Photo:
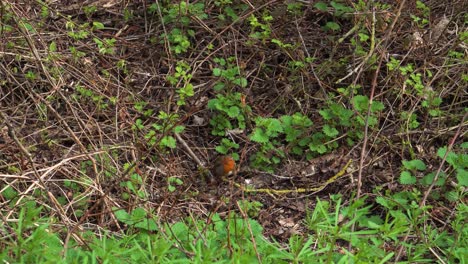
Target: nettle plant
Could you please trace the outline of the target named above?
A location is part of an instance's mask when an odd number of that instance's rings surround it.
[[[367,120],[370,129],[378,126],[378,115],[384,108],[383,104],[375,100],[370,107],[370,114],[367,118],[367,112],[370,102],[367,96],[357,95],[351,99],[351,103],[353,110],[345,108],[344,105],[329,101],[326,107],[320,110],[319,113],[323,119],[320,125],[314,126],[312,120],[308,117],[300,113],[296,113],[292,115],[285,115],[279,118],[269,118],[257,117],[255,120],[255,127],[249,137],[253,141],[260,145],[258,151],[253,155],[252,160],[253,166],[271,170],[270,165],[279,164],[286,155],[286,151],[297,156],[305,156],[309,159],[329,152],[339,147],[339,137],[345,137],[348,145],[354,145],[355,140],[360,140],[363,136],[362,132]]]
[[[145,143],[148,147],[152,147],[156,144],[158,144],[159,148],[163,150],[166,149],[174,149],[176,146],[176,142],[175,138],[170,134],[174,133],[180,133],[186,128],[181,125],[177,125],[179,118],[179,114],[172,114],[161,111],[157,117],[157,122],[147,122],[147,120],[154,112],[150,109],[146,109],[147,102],[141,101],[135,103],[134,107],[142,116],[136,120],[132,126],[132,130],[144,134]]]
[[[246,116],[251,112],[251,108],[249,106],[242,103],[242,97],[241,93],[229,93],[226,95],[218,94],[215,99],[211,99],[208,103],[208,109],[215,111],[214,115],[210,121],[210,125],[213,127],[212,132],[213,135],[221,136],[225,136],[227,131],[235,129],[245,130],[246,126]]]
[[[422,107],[427,110],[427,112],[430,116],[435,117],[440,116],[442,112],[441,113],[440,107],[442,100],[437,92],[432,89],[432,87],[425,85],[423,79],[430,79],[433,75],[431,71],[429,70],[422,72],[415,70],[413,64],[410,63],[405,66],[401,65],[401,61],[394,58],[390,58],[390,62],[387,63],[387,68],[391,71],[398,71],[401,76],[405,79],[405,85],[410,89],[405,89],[406,94],[411,96],[415,96],[420,99]]]
[[[189,82],[192,80],[192,75],[190,72],[191,68],[186,62],[182,61],[178,61],[173,74],[167,76],[167,79],[171,85],[175,86],[179,83],[181,87],[176,90],[179,97],[176,104],[180,106],[185,105],[185,101],[187,97],[192,97],[194,94],[193,84]]]
[[[248,19],[248,20],[251,30],[247,44],[254,44],[255,40],[260,41],[264,44],[271,38],[271,33],[272,31],[271,26],[271,22],[272,22],[274,18],[270,15],[268,11],[265,11],[260,18],[256,17],[253,13]]]
[[[210,100],[208,103],[208,109],[215,111],[214,117],[209,121],[213,128],[212,135],[225,136],[227,131],[235,129],[244,130],[246,127],[246,118],[251,112],[251,108],[245,104],[243,96],[241,93],[232,93],[231,91],[235,86],[245,88],[248,83],[246,78],[242,76],[240,68],[235,64],[236,60],[235,57],[230,57],[226,59],[222,58],[214,58],[213,60],[216,64],[212,71],[213,76],[220,78],[214,86],[214,90],[218,93],[215,98]],[[220,93],[225,91],[225,94]]]
[[[191,45],[190,38],[195,36],[195,31],[189,28],[192,17],[195,17],[200,20],[206,19],[208,16],[204,11],[205,5],[202,3],[190,3],[187,1],[180,1],[179,3],[171,4],[162,7],[163,23],[167,25],[175,26],[171,30],[166,33],[161,35],[161,43],[164,43],[165,38],[171,45],[170,49],[177,54],[187,52]],[[159,4],[155,3],[148,8],[149,14],[156,14],[159,9]]]
[[[215,85],[214,88],[215,91],[220,91],[224,89],[229,89],[235,86],[239,86],[244,89],[248,83],[246,78],[242,77],[240,67],[236,65],[236,57],[230,57],[226,59],[222,58],[214,58],[213,61],[218,65],[212,70],[213,76],[221,78]]]
[[[418,159],[409,160],[403,160],[401,172],[399,180],[401,184],[417,186],[417,185],[426,187],[430,186],[433,182],[435,187],[431,193],[431,198],[438,200],[442,196],[449,201],[453,202],[461,199],[465,195],[464,190],[468,185],[468,154],[465,153],[468,148],[468,142],[465,142],[460,145],[459,151],[451,151],[447,153],[447,147],[438,148],[437,155],[441,160],[445,157],[448,165],[448,169],[440,171],[438,175],[436,171],[427,171],[427,166],[423,161]],[[455,183],[453,186],[450,182]]]

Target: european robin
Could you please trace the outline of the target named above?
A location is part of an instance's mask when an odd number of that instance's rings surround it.
[[[233,173],[235,169],[235,163],[234,159],[230,156],[222,156],[218,158],[217,158],[212,169],[212,171],[213,175],[217,178],[222,178]]]

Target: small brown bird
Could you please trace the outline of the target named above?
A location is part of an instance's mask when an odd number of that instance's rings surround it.
[[[222,156],[216,159],[216,160],[212,169],[212,172],[214,176],[218,179],[230,175],[234,172],[236,165],[234,160],[231,156],[225,155],[227,156]]]

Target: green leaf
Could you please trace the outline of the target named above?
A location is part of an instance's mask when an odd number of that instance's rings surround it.
[[[322,117],[326,120],[331,120],[333,117],[332,112],[328,109],[322,109],[324,110],[320,110],[319,112]]]
[[[99,22],[95,22],[91,23],[93,24],[93,29],[99,29],[97,30],[102,29],[103,29],[105,28],[103,23]]]
[[[228,150],[228,148],[227,147],[223,145],[218,145],[220,146],[216,146],[215,149],[218,153],[225,154],[227,154]]]
[[[221,76],[222,70],[219,68],[214,68],[213,71],[213,75],[217,77]]]
[[[448,191],[450,192],[446,192],[444,195],[446,199],[452,202],[455,202],[460,200],[460,197],[458,193],[454,191]]]
[[[333,31],[336,31],[340,29],[340,28],[339,24],[338,24],[334,22],[327,22],[325,26],[325,29],[329,29]]]
[[[171,136],[164,136],[161,140],[160,144],[163,146],[168,147],[173,149],[176,148],[176,140]]]
[[[186,126],[179,125],[174,128],[174,133],[180,133],[184,131],[185,127]]]
[[[446,159],[447,163],[448,163],[454,167],[454,168],[458,168],[459,167],[458,160],[458,155],[453,152],[449,152],[447,155]],[[447,151],[447,147],[445,146],[446,147],[439,148],[437,152],[437,154],[442,160],[445,155]]]
[[[458,169],[457,170],[456,177],[458,182],[461,186],[466,187],[468,186],[468,172],[464,169],[460,168]]]
[[[250,137],[251,140],[258,143],[266,143],[269,141],[269,137],[268,136],[262,128],[256,127]]]
[[[413,170],[417,170],[422,171],[426,170],[426,166],[423,161],[416,159],[414,160],[408,161],[404,160],[402,161],[403,165],[406,169]]]
[[[268,131],[281,132],[283,131],[283,128],[281,123],[280,120],[273,118],[268,118],[267,121],[267,127]]]
[[[356,110],[357,110],[360,112],[366,111],[368,107],[369,102],[369,98],[367,96],[357,95],[352,99],[352,103]]]
[[[327,11],[328,7],[326,3],[319,1],[321,2],[318,2],[315,4],[314,5],[315,8],[319,10],[324,12]]]
[[[401,184],[408,185],[415,184],[416,182],[416,177],[414,177],[411,173],[407,171],[402,171],[404,172],[401,172],[399,181],[400,181]]]
[[[56,52],[57,50],[57,45],[55,41],[52,41],[49,46],[49,52]]]
[[[339,133],[339,132],[336,128],[329,126],[331,125],[325,124],[327,125],[324,125],[323,129],[322,129],[325,134],[330,137],[334,137],[338,135]]]
[[[432,172],[424,176],[421,180],[421,184],[427,186],[431,185],[435,177],[435,172]],[[440,173],[438,178],[435,184],[435,186],[443,186],[445,183],[445,174]]]
[[[237,117],[240,113],[240,108],[236,106],[232,106],[228,109],[227,113],[229,117],[233,118]]]
[[[383,103],[379,101],[373,101],[372,105],[371,106],[371,111],[374,112],[378,112],[384,110],[385,108]]]
[[[114,211],[114,214],[118,220],[124,223],[128,223],[130,221],[131,217],[126,211],[122,209],[118,209],[119,210]],[[118,208],[114,207],[113,209],[114,210]]]
[[[233,83],[242,87],[243,88],[245,88],[247,85],[247,79],[245,78],[236,78],[233,82]]]
[[[215,91],[220,91],[225,87],[225,83],[223,82],[219,82],[215,84],[213,88]]]

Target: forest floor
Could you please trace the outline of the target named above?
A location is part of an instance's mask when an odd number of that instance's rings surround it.
[[[285,244],[295,235],[308,235],[310,215],[319,201],[338,201],[349,207],[364,196],[372,214],[385,218],[386,209],[410,210],[403,205],[386,206],[378,198],[404,194],[411,208],[426,208],[422,222],[434,224],[440,232],[457,233],[450,223],[460,216],[458,210],[462,206],[466,217],[467,117],[467,5],[464,1],[370,1],[289,1],[63,1],[1,1],[0,27],[0,221],[7,223],[19,218],[26,203],[33,201],[42,208],[38,216],[47,216],[67,227],[67,237],[80,236],[78,230],[125,232],[132,224],[121,215],[141,209],[160,223],[176,223],[191,218],[212,221],[214,216],[226,219],[233,215],[258,221],[263,236]],[[216,178],[210,173],[217,156],[230,155],[237,161],[233,175]],[[396,246],[394,260],[410,258]],[[420,234],[412,240],[428,239]]]

